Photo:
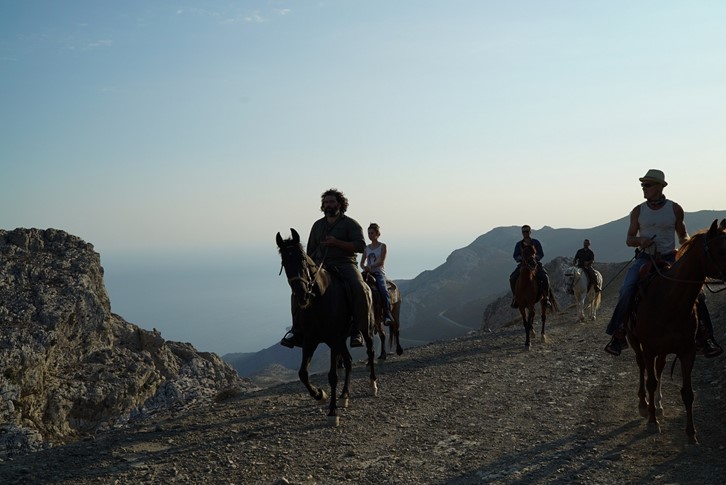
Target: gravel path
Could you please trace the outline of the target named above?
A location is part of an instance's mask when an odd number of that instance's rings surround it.
[[[649,434],[637,408],[636,367],[631,349],[616,359],[604,353],[604,316],[595,323],[576,324],[574,308],[548,319],[548,340],[544,344],[538,337],[529,353],[523,349],[524,334],[519,322],[495,331],[409,349],[400,357],[394,355],[378,367],[380,396],[370,397],[364,364],[357,362],[354,370],[353,395],[349,408],[342,410],[340,427],[327,427],[324,408],[310,398],[300,382],[293,382],[176,415],[157,416],[153,420],[82,441],[23,456],[5,457],[0,464],[0,483],[46,483],[67,484],[127,483],[382,484],[423,483],[440,484],[543,484],[547,483],[598,484],[628,483],[689,484],[718,484],[726,482],[726,432],[721,394],[726,378],[726,356],[709,361],[698,356],[695,373],[695,417],[700,446],[688,446],[685,434],[685,414],[680,398],[679,368],[663,382],[665,416],[660,434]],[[327,385],[324,375],[315,375],[316,384]],[[726,327],[721,317],[716,329]]]

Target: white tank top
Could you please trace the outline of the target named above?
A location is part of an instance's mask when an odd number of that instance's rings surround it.
[[[640,206],[640,211],[638,220],[639,226],[639,236],[651,238],[655,236],[653,240],[655,244],[645,249],[646,254],[654,254],[656,251],[662,254],[675,250],[675,226],[676,218],[673,207],[673,202],[667,199],[663,206],[657,210],[653,210],[648,207],[647,202],[643,202]]]
[[[364,253],[367,265],[370,266],[381,258],[381,253],[383,245],[381,242],[375,250],[371,245],[367,245]],[[384,268],[385,267],[381,266],[376,268],[371,272],[376,273],[385,274]]]

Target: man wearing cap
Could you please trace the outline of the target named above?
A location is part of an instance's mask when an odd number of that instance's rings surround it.
[[[668,185],[662,170],[650,169],[640,180],[645,201],[631,211],[626,240],[626,246],[639,248],[635,261],[628,270],[619,293],[619,299],[605,333],[613,336],[605,348],[606,352],[618,356],[628,345],[625,336],[625,323],[631,304],[631,300],[637,289],[640,268],[654,257],[671,263],[675,262],[676,246],[675,236],[677,235],[679,245],[687,241],[689,237],[684,222],[684,211],[680,205],[666,198],[663,194],[663,189]],[[709,329],[707,323],[702,326],[699,321],[700,338],[698,343],[706,357],[713,357],[721,354],[722,350],[714,340],[712,328]],[[703,300],[699,299],[696,306],[704,305]],[[698,314],[707,313],[707,310],[700,310]]]

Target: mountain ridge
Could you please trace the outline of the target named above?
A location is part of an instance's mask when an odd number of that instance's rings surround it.
[[[514,246],[521,238],[520,226],[501,226],[492,229],[476,238],[467,246],[453,250],[443,263],[435,268],[423,271],[411,280],[396,280],[402,295],[401,318],[401,337],[404,347],[450,338],[456,338],[481,328],[488,306],[509,293],[508,276],[516,268],[512,255]],[[559,258],[572,258],[586,237],[591,240],[596,259],[595,267],[600,263],[625,264],[634,256],[634,249],[624,245],[630,216],[625,217],[596,226],[584,229],[543,227],[533,231],[533,236],[543,244],[545,267],[552,271],[548,264]],[[243,376],[253,377],[256,372],[264,370],[268,365],[279,364],[294,370],[299,366],[299,354],[276,344],[238,359],[228,354],[221,356]],[[726,210],[702,210],[684,214],[687,227],[691,234],[709,226],[714,219],[726,218]],[[449,320],[454,320],[459,325],[451,325]]]

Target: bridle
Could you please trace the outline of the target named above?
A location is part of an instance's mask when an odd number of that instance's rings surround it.
[[[300,306],[304,308],[308,306],[311,299],[314,295],[313,289],[315,285],[318,273],[322,270],[327,252],[327,248],[319,265],[313,265],[313,269],[312,271],[308,259],[302,251],[302,247],[298,246],[300,253],[303,270],[303,275],[299,274],[286,278],[291,287],[294,282],[301,281],[305,297],[304,303]],[[284,269],[284,257],[283,259],[278,276],[280,275]]]
[[[726,286],[717,290],[713,290],[710,285],[715,284],[724,285],[726,278],[726,273],[711,253],[709,244],[716,240],[726,238],[726,234],[722,233],[708,241],[708,234],[704,234],[704,251],[707,258],[716,268],[719,274],[719,279],[713,281],[699,280],[701,281],[675,278],[665,275],[658,266],[653,255],[649,255],[649,256],[657,274],[667,280],[681,283],[705,285],[710,293],[717,293],[726,290]]]

